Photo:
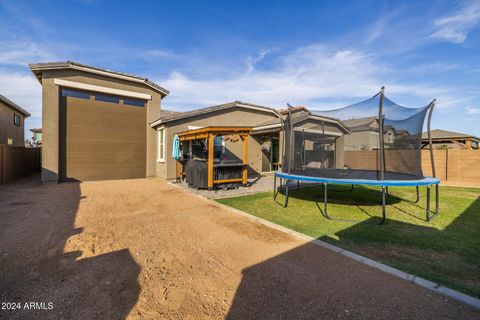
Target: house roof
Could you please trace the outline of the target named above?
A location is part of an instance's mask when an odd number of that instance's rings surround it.
[[[360,131],[376,129],[378,130],[378,126],[377,119],[376,117],[366,117],[364,118],[352,119],[343,121],[344,124],[353,131]]]
[[[12,108],[20,113],[22,113],[25,117],[29,117],[31,114],[27,111],[15,103],[4,96],[0,94],[0,100]]]
[[[470,138],[474,140],[480,140],[480,138],[477,137],[472,135],[461,133],[449,131],[439,129],[435,129],[431,131],[431,135],[432,139],[456,139],[460,138],[461,139]],[[426,132],[422,133],[422,140],[427,140],[428,138],[428,134],[429,133]]]
[[[42,132],[42,128],[31,128],[30,131],[34,133],[41,133]]]
[[[225,110],[238,107],[241,108],[251,109],[274,113],[275,116],[280,117],[280,116],[274,108],[267,107],[244,102],[236,101],[227,103],[204,108],[197,109],[185,112],[180,112],[168,111],[163,114],[161,112],[160,118],[151,124],[152,127],[174,121],[205,114],[218,111]]]
[[[67,61],[63,62],[55,62],[41,63],[29,64],[29,68],[35,75],[41,83],[41,77],[42,71],[48,70],[63,69],[73,69],[91,73],[99,74],[112,77],[120,78],[126,80],[144,84],[159,92],[164,96],[168,96],[169,91],[144,77],[110,70],[87,65],[72,61]]]

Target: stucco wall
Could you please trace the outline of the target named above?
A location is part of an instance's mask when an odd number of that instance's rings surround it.
[[[166,123],[166,146],[165,163],[157,163],[157,176],[168,179],[174,179],[176,174],[175,161],[171,158],[172,150],[172,143],[174,135],[179,132],[188,130],[188,126],[206,127],[207,126],[253,126],[257,123],[263,122],[269,119],[278,117],[271,112],[254,110],[237,107],[219,111]],[[259,137],[249,136],[248,162],[250,167],[250,174],[260,173],[262,162]],[[227,142],[225,147],[240,158],[243,156],[242,141],[236,142]],[[162,124],[157,127],[162,127]]]
[[[68,70],[48,70],[43,72],[42,77],[42,131],[43,135],[42,160],[42,181],[47,182],[58,182],[59,178],[59,143],[59,103],[60,93],[59,86],[54,84],[54,79],[59,78],[70,81],[89,84],[106,87],[148,94],[153,98],[146,103],[147,112],[146,135],[147,146],[146,167],[146,176],[154,176],[156,169],[156,134],[155,130],[151,128],[149,124],[158,118],[160,113],[161,95],[143,84],[99,75],[92,74],[80,71]]]
[[[24,146],[24,124],[25,118],[23,114],[17,111],[1,101],[0,102],[0,144],[8,144],[8,139],[12,139],[12,146]],[[20,115],[20,126],[14,126],[14,114]]]

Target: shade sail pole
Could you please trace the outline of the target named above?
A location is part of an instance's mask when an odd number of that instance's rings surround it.
[[[379,126],[379,131],[380,163],[380,180],[384,180],[385,170],[385,161],[384,147],[383,126],[383,122],[384,118],[383,113],[383,109],[384,91],[385,87],[383,86],[382,86],[380,94],[379,105],[379,114],[378,118]]]

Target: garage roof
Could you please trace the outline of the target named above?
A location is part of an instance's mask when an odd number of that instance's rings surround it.
[[[0,94],[0,100],[15,110],[21,113],[26,117],[29,117],[31,114],[27,111],[16,104],[15,103],[4,96]]]
[[[48,70],[63,69],[71,69],[80,70],[86,72],[104,75],[119,78],[130,81],[143,83],[146,85],[159,92],[164,96],[168,96],[169,91],[144,77],[134,75],[100,68],[83,64],[77,62],[69,61],[63,62],[55,62],[41,63],[29,64],[29,67],[41,83],[41,77],[42,71]]]

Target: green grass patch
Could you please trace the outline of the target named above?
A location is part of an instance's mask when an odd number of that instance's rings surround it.
[[[348,190],[349,186],[329,186],[329,214],[337,218],[357,220],[354,222],[341,222],[328,220],[323,215],[323,190],[319,187],[304,188],[291,191],[288,208],[284,208],[273,200],[272,192],[262,193],[234,198],[218,199],[219,202],[305,234],[333,244],[405,271],[460,291],[473,296],[480,297],[480,190],[472,188],[440,187],[440,214],[430,223],[425,221],[426,187],[421,187],[420,202],[415,203],[415,188],[390,188],[391,196],[387,198],[387,222],[382,226],[375,225],[381,218],[381,193],[378,188],[356,186],[352,192],[338,192]],[[285,198],[280,193],[276,199],[283,204]],[[431,208],[434,208],[434,189],[432,188]]]

